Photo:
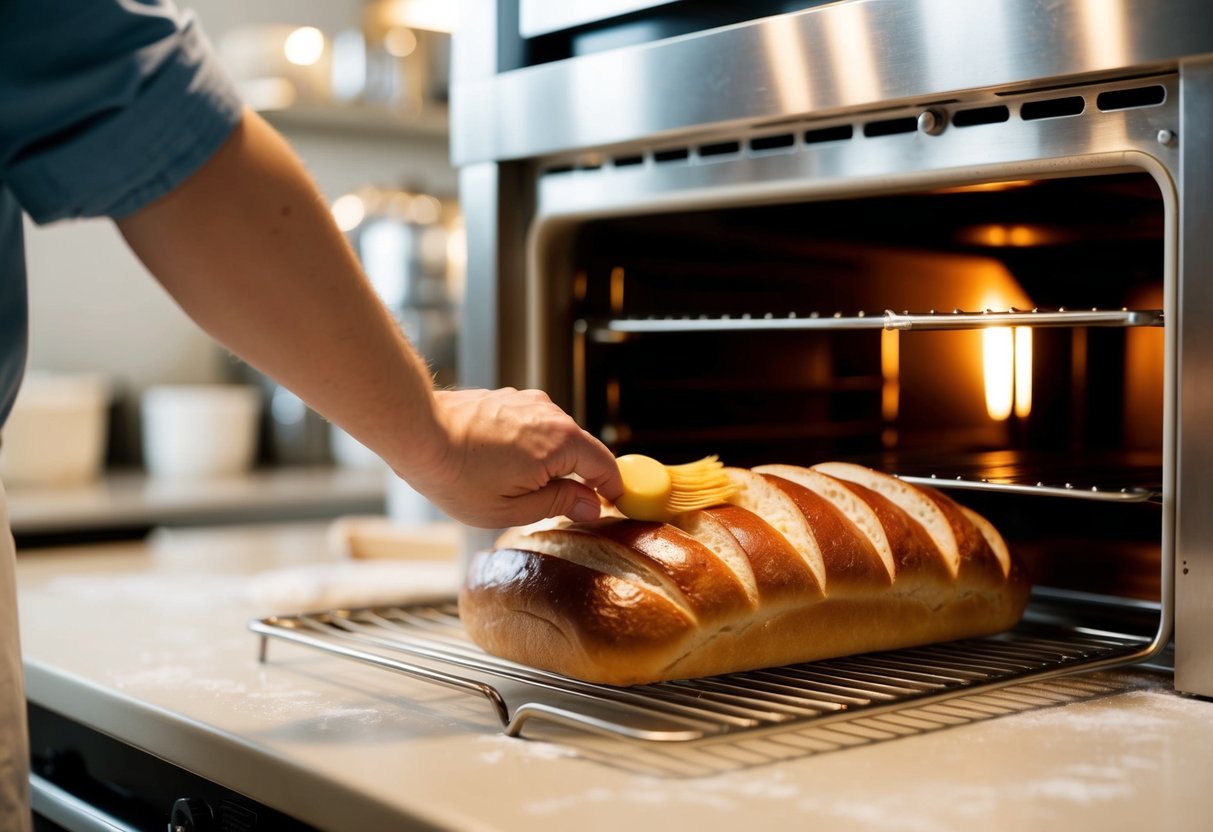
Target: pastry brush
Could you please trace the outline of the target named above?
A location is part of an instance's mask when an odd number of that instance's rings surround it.
[[[713,455],[694,462],[677,465],[665,465],[650,457],[637,454],[630,454],[618,458],[617,462],[624,486],[623,494],[614,505],[627,517],[638,520],[667,521],[682,513],[723,503],[736,491],[717,456]]]

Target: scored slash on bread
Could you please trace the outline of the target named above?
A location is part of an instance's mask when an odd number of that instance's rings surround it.
[[[821,586],[826,585],[826,569],[821,549],[803,514],[792,499],[778,487],[760,474],[740,468],[730,468],[726,471],[737,489],[730,501],[762,518],[785,538],[802,558]]]
[[[787,465],[776,465],[757,466],[754,471],[761,474],[769,474],[794,483],[808,489],[838,509],[869,540],[891,579],[895,578],[896,562],[887,535],[878,517],[872,508],[842,482],[819,471]]]
[[[717,674],[994,633],[1014,625],[1026,605],[1029,583],[996,529],[985,519],[941,494],[859,466],[829,462],[812,468],[782,465],[726,469],[737,490],[728,503],[685,513],[665,523],[606,516],[596,521],[509,529],[493,549],[474,553],[459,601],[461,618],[471,639],[492,654],[588,681],[624,685]]]
[[[951,573],[955,576],[959,570],[960,552],[952,525],[942,508],[928,497],[924,491],[889,475],[852,463],[831,462],[814,465],[811,469],[839,479],[856,483],[874,491],[892,502],[919,523],[935,543]]]

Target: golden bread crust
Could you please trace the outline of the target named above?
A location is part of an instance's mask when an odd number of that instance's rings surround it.
[[[491,654],[588,681],[620,686],[718,674],[995,633],[1013,626],[1023,613],[1030,587],[1025,573],[989,522],[939,492],[906,484],[856,466],[828,464],[812,471],[791,466],[765,466],[755,471],[730,470],[747,491],[740,502],[687,513],[670,525],[611,517],[593,522],[508,530],[493,549],[474,554],[459,601],[461,618],[471,638]],[[815,549],[807,555],[788,540],[789,536]]]

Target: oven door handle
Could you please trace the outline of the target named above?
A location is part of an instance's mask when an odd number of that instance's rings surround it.
[[[30,773],[30,807],[38,814],[72,832],[140,832],[136,828],[91,805],[39,775]]]

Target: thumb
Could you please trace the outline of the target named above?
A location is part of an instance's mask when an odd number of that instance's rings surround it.
[[[597,519],[601,513],[601,503],[596,492],[591,488],[577,481],[566,478],[557,478],[533,492],[513,498],[523,509],[523,513],[532,516],[534,520],[552,517],[565,516],[574,521],[585,521]]]

